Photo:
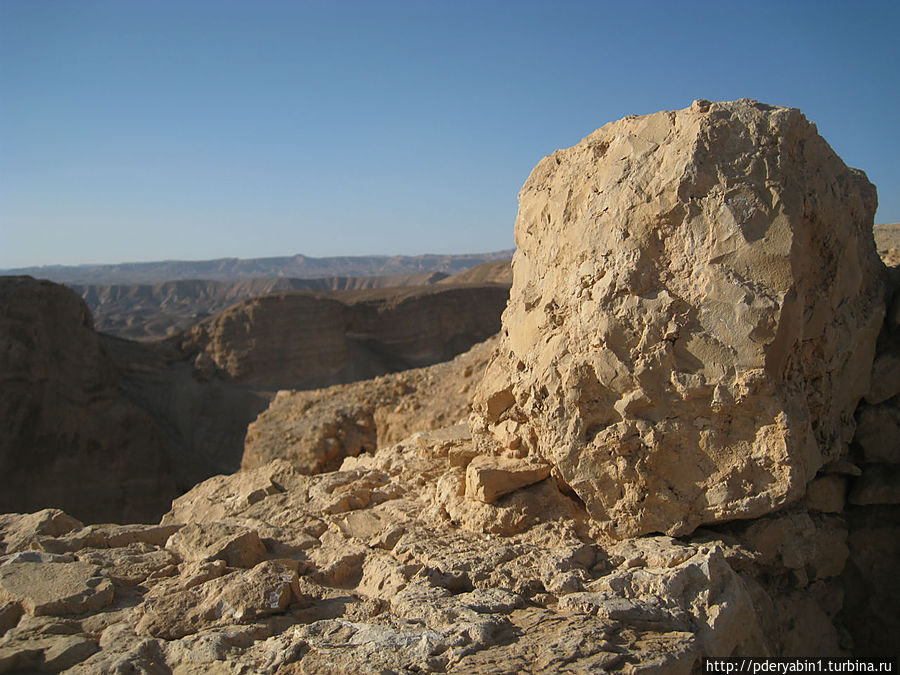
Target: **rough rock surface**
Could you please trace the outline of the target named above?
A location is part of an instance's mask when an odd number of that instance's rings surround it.
[[[874,229],[874,235],[879,255],[887,266],[894,268],[900,267],[900,223],[895,223],[891,224],[886,224],[876,225]]]
[[[493,455],[506,450],[551,464],[561,479],[584,501],[590,514],[619,537],[654,532],[685,535],[701,524],[759,516],[800,498],[821,465],[845,453],[854,430],[853,411],[868,388],[872,358],[883,315],[880,269],[872,238],[876,193],[861,171],[847,168],[799,111],[743,100],[725,103],[697,102],[686,110],[623,119],[599,129],[573,148],[557,151],[539,163],[521,191],[510,303],[503,317],[504,336],[475,400],[472,421],[480,452]]]
[[[896,573],[900,566],[900,430],[900,381],[894,371],[900,358],[900,225],[875,227],[875,235],[881,257],[888,266],[885,276],[887,314],[879,337],[870,390],[857,410],[857,430],[849,458],[858,467],[854,475],[844,476],[848,482],[846,496],[849,503],[843,515],[848,520],[850,557],[843,577],[847,598],[845,612],[858,654],[870,656],[899,653],[894,635],[900,633],[900,579]]]
[[[25,612],[32,616],[78,614],[100,610],[111,602],[113,595],[113,586],[109,579],[99,575],[99,566],[81,562],[23,562],[7,561],[0,569],[0,600],[19,603]]]
[[[68,673],[149,671],[253,673],[380,672],[588,672],[599,669],[691,673],[704,655],[846,655],[850,643],[839,618],[843,596],[835,585],[848,554],[847,529],[840,518],[795,511],[721,532],[703,531],[679,540],[659,535],[616,542],[597,529],[580,502],[562,493],[552,476],[513,491],[490,504],[465,496],[466,459],[474,455],[469,437],[460,426],[417,434],[405,441],[345,460],[341,470],[308,477],[281,460],[230,476],[213,477],[177,500],[164,520],[169,528],[191,520],[164,543],[144,544],[138,569],[135,548],[117,527],[103,529],[105,548],[79,528],[41,539],[42,550],[0,555],[0,570],[32,566],[34,576],[47,576],[45,568],[86,565],[116,591],[112,602],[79,615],[19,616],[0,638],[0,653],[16,664],[41,664],[53,650],[72,649]],[[264,545],[261,560],[232,563],[222,556],[185,559],[182,541],[197,539],[192,532],[256,532]],[[26,541],[27,520],[20,516],[1,536]],[[125,560],[133,560],[134,576],[120,573]],[[120,566],[96,564],[102,553]],[[64,555],[45,553],[47,549],[71,551]],[[134,530],[150,536],[150,525]]]
[[[241,467],[245,469],[255,468],[275,458],[285,459],[305,474],[337,469],[345,457],[373,451],[378,447],[393,444],[417,432],[434,429],[464,420],[469,416],[474,388],[480,381],[489,358],[498,340],[496,335],[450,361],[423,368],[409,370],[355,383],[308,391],[283,390],[278,393],[269,407],[248,427]]]

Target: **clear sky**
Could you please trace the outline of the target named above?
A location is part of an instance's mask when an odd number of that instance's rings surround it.
[[[627,115],[687,107],[696,98],[723,100],[745,97],[801,108],[849,165],[864,169],[880,191],[876,222],[900,222],[900,1],[686,1],[452,0],[283,2],[275,0],[1,0],[0,5],[0,267],[226,257],[480,252],[511,248],[517,192],[538,159],[558,148],[570,146],[599,126]]]

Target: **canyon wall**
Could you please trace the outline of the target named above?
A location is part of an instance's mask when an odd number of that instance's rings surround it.
[[[85,519],[148,520],[165,510],[170,500],[178,494],[168,458],[162,446],[158,428],[146,411],[133,404],[118,390],[119,372],[93,328],[90,313],[82,300],[73,291],[53,283],[36,281],[27,277],[0,277],[0,475],[0,511],[29,511],[53,504]]]

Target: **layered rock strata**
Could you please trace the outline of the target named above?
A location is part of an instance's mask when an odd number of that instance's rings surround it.
[[[282,388],[305,389],[355,381],[409,368],[421,367],[447,360],[499,331],[499,318],[508,298],[508,288],[501,284],[477,285],[446,285],[407,289],[377,289],[328,295],[305,293],[277,294],[251,300],[196,325],[181,338],[182,349],[195,356],[195,366],[202,372],[240,383]]]
[[[432,284],[447,278],[446,274],[436,272],[402,276],[334,277],[302,279],[280,277],[264,279],[245,279],[240,281],[176,280],[153,284],[68,284],[84,299],[91,311],[97,331],[131,339],[159,339],[172,336],[186,330],[199,321],[221,312],[242,301],[274,293],[298,290],[323,291],[407,286]]]
[[[574,147],[553,153],[538,164],[520,193],[513,286],[500,346],[475,399],[472,423],[479,449],[485,454],[510,453],[544,462],[584,502],[591,515],[619,537],[655,532],[685,535],[701,524],[760,516],[799,499],[820,467],[844,454],[853,435],[855,404],[869,389],[870,366],[883,313],[879,263],[871,237],[876,191],[860,171],[847,168],[799,111],[744,100],[725,103],[698,102],[684,110],[625,119],[602,127]]]

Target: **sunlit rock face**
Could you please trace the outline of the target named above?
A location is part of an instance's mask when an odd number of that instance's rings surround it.
[[[555,152],[537,165],[520,193],[512,294],[503,319],[504,335],[476,397],[471,425],[480,452],[516,454],[552,464],[555,475],[582,499],[591,515],[619,537],[655,532],[685,535],[703,523],[760,516],[800,497],[822,464],[841,455],[854,432],[853,409],[868,387],[875,341],[884,312],[872,227],[877,201],[875,190],[862,172],[847,167],[800,111],[744,100],[719,103],[697,101],[688,109],[627,118],[602,127],[571,148]]]

